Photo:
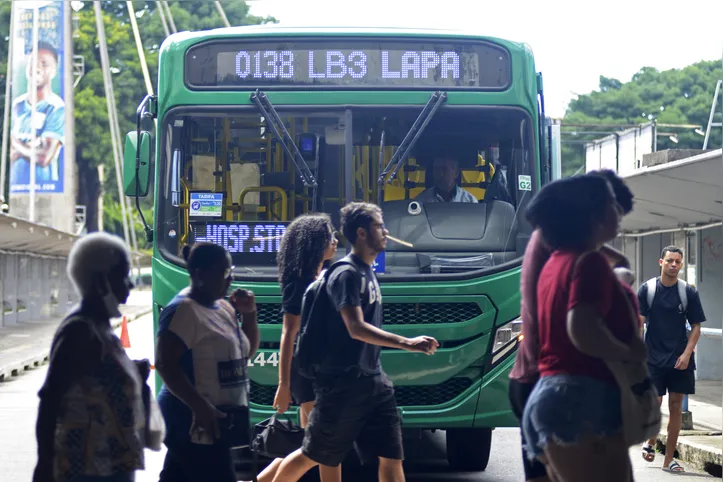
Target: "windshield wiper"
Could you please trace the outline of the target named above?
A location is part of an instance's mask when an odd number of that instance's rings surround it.
[[[429,99],[390,161],[378,179],[379,188],[382,189],[385,181],[385,177],[391,172],[387,182],[391,182],[395,177],[397,173],[406,159],[408,154],[414,146],[421,134],[428,124],[436,112],[447,99],[447,93],[438,91],[431,95]]]
[[[317,183],[312,172],[303,157],[280,117],[264,92],[257,90],[250,95],[250,100],[255,103],[275,136],[293,162],[300,177],[305,186],[313,188],[314,192],[313,199],[316,200],[316,195]]]

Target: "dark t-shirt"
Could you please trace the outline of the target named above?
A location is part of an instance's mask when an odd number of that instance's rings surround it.
[[[319,373],[337,374],[357,369],[364,375],[375,375],[381,373],[380,356],[380,347],[351,338],[340,313],[343,307],[361,307],[364,317],[364,321],[378,328],[382,325],[383,318],[381,294],[377,279],[370,266],[354,255],[347,256],[355,266],[339,266],[331,274],[327,283],[327,292],[330,302],[327,326],[328,353],[319,369]]]
[[[645,341],[648,349],[648,360],[651,365],[658,367],[674,367],[677,360],[684,352],[688,341],[688,335],[686,327],[686,319],[692,325],[706,321],[698,291],[688,284],[686,288],[688,301],[687,312],[683,310],[677,284],[669,287],[663,286],[658,277],[655,297],[650,308],[647,299],[648,293],[647,284],[642,284],[638,291],[638,297],[641,315],[645,316],[647,328],[645,337]],[[691,371],[695,369],[695,360],[692,356],[688,367]]]
[[[283,286],[282,289],[282,313],[286,313],[294,315],[300,315],[301,311],[303,296],[306,290],[314,280],[313,278],[298,278]]]

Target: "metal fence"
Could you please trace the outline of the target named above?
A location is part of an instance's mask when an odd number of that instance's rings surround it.
[[[46,320],[63,316],[73,304],[78,301],[76,295],[66,274],[67,256],[77,237],[45,226],[34,224],[8,215],[0,215],[0,299],[2,306],[0,312],[0,326],[11,326],[28,322]]]

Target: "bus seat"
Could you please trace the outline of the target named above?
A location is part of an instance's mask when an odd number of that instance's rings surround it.
[[[477,200],[484,200],[485,194],[490,181],[494,175],[495,171],[495,166],[491,163],[486,161],[482,155],[478,153],[477,163],[474,169],[465,169],[461,170],[461,187],[472,194]]]
[[[399,200],[412,199],[425,190],[426,173],[426,169],[422,166],[417,165],[415,159],[411,158],[400,169],[397,176],[391,184],[386,184],[384,191],[384,201],[395,201]]]

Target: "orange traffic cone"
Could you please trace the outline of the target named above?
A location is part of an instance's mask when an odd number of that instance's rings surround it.
[[[127,322],[127,317],[123,315],[122,321],[121,334],[120,338],[122,346],[125,349],[130,348],[131,346],[129,338]]]

